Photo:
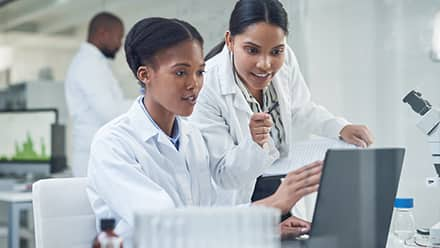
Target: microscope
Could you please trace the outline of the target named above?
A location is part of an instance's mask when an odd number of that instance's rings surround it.
[[[417,122],[417,126],[427,137],[428,141],[431,151],[433,164],[437,174],[438,175],[437,179],[440,178],[440,110],[432,107],[432,105],[426,100],[422,98],[422,94],[413,90],[406,95],[403,99],[403,102],[408,103],[415,112],[421,115],[421,119]],[[435,182],[427,182],[430,183],[437,183]]]
[[[421,116],[420,120],[416,124],[419,129],[426,135],[431,151],[432,157],[432,161],[438,177],[430,178],[427,182],[428,186],[431,185],[438,185],[440,181],[440,110],[432,107],[432,105],[426,100],[422,98],[422,94],[418,92],[413,90],[406,95],[403,99],[403,102],[408,103],[415,112]],[[440,222],[433,226],[430,230],[430,242],[436,246],[440,244]]]

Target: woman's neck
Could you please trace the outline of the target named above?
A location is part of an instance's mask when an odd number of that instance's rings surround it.
[[[150,97],[144,96],[143,104],[153,120],[154,120],[161,130],[170,137],[172,136],[172,132],[175,118],[175,114],[172,113],[168,111],[159,104],[158,103],[153,101]]]
[[[241,76],[237,73],[238,76],[243,83],[243,84],[252,95],[257,101],[260,105],[262,108],[263,104],[263,91],[259,89],[252,88],[248,83],[243,80]]]

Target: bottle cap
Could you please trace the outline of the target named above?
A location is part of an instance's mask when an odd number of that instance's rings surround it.
[[[115,227],[115,219],[111,218],[107,218],[109,219],[101,219],[100,222],[101,231],[113,230]]]
[[[396,198],[394,203],[394,207],[397,208],[413,208],[414,206],[414,202],[413,198]]]

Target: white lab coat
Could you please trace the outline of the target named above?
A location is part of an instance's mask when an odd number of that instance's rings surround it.
[[[67,105],[71,120],[72,126],[72,170],[74,176],[86,176],[90,145],[94,134],[99,128],[112,119],[127,111],[133,100],[124,99],[123,93],[117,81],[113,75],[108,59],[92,44],[85,42],[81,46],[78,52],[73,59],[68,70],[65,83],[65,93]]]
[[[236,84],[233,77],[231,58],[226,45],[220,54],[207,61],[204,85],[198,99],[194,112],[191,117],[193,124],[199,127],[207,144],[210,155],[211,163],[225,169],[230,168],[230,177],[234,178],[234,169],[239,168],[236,172],[235,181],[232,182],[234,190],[218,190],[217,203],[227,205],[244,203],[250,200],[255,184],[255,178],[269,170],[273,172],[273,167],[288,160],[288,155],[295,130],[301,129],[309,131],[318,135],[337,138],[341,129],[349,123],[341,118],[337,118],[322,107],[312,102],[310,93],[301,73],[295,56],[290,47],[286,46],[286,52],[285,61],[278,73],[274,76],[273,83],[278,94],[281,116],[284,125],[286,136],[286,142],[283,149],[287,151],[287,155],[280,159],[268,160],[261,159],[265,154],[255,148],[256,144],[252,140],[249,128],[249,123],[252,112],[240,89]],[[273,147],[273,140],[270,145]]]
[[[138,102],[143,98],[138,98],[127,113],[110,122],[97,132],[93,140],[88,171],[89,185],[87,191],[92,208],[98,220],[102,218],[111,217],[116,219],[116,233],[121,235],[128,243],[131,239],[134,222],[134,212],[139,209],[158,209],[189,206],[211,206],[215,198],[215,193],[212,187],[209,165],[209,154],[199,130],[189,125],[187,121],[178,118],[180,133],[180,144],[178,152],[164,132],[155,127],[144,112],[142,103]],[[123,247],[127,247],[125,241]]]

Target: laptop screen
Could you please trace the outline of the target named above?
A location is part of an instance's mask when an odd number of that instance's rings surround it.
[[[325,158],[323,172],[313,219],[310,238],[307,242],[308,248],[323,247],[331,248],[350,247],[368,248],[375,247],[385,247],[393,209],[393,205],[399,181],[404,155],[404,148],[387,148],[383,149],[362,149],[328,150]]]

